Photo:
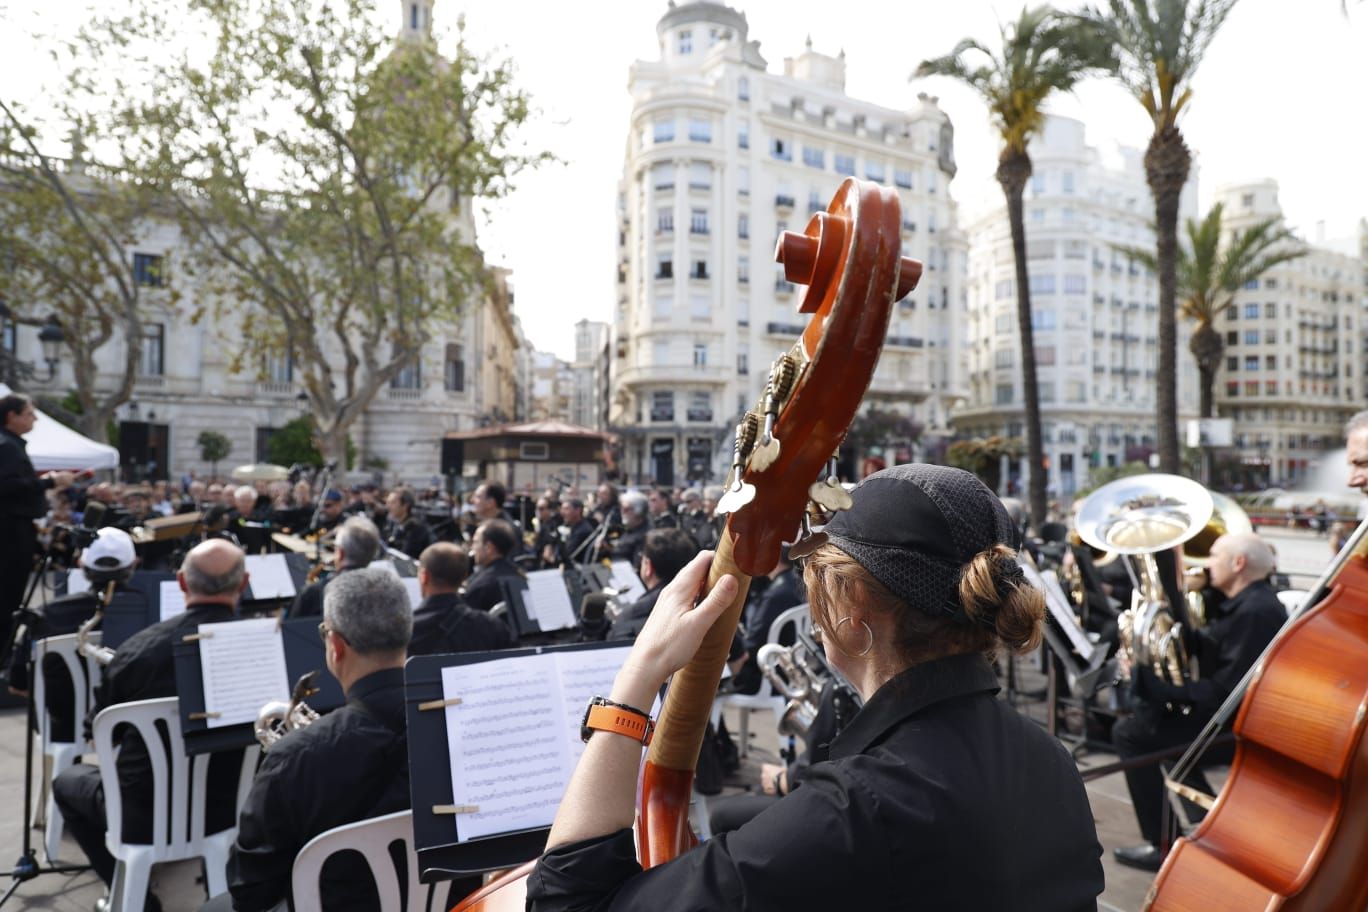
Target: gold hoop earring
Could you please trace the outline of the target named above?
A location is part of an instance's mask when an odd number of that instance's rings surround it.
[[[864,657],[871,651],[874,644],[874,634],[868,624],[862,618],[859,621],[866,631],[868,638],[868,643],[864,649],[855,653],[850,653],[839,646],[839,638],[835,635],[842,625],[854,620],[853,616],[848,615],[838,620],[833,630],[833,642],[836,642],[841,651],[852,657]]]

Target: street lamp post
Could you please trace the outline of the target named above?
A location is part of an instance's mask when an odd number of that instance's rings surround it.
[[[17,357],[17,328],[22,321],[16,319],[11,309],[0,300],[0,339],[12,331],[16,333],[15,350],[0,346],[0,354],[4,359],[4,378],[12,388],[22,379],[42,383],[50,382],[55,377],[60,358],[61,348],[67,339],[56,314],[52,314],[42,323],[38,336],[47,370],[46,376],[39,376],[33,363],[21,362]]]

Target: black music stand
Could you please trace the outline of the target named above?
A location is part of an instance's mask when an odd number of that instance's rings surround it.
[[[477,838],[461,843],[458,836],[458,816],[434,813],[434,808],[454,803],[446,713],[439,705],[444,699],[442,672],[444,668],[523,656],[534,656],[553,651],[566,652],[612,648],[627,651],[631,644],[613,643],[581,643],[489,652],[410,657],[405,666],[405,696],[414,837],[421,883],[429,884],[468,875],[514,867],[538,856],[544,849],[549,826]]]
[[[245,747],[255,742],[254,724],[246,723],[210,728],[203,714],[206,710],[200,650],[198,640],[173,644],[173,653],[179,708],[186,753],[192,755]],[[320,692],[309,698],[308,705],[320,714],[342,706],[345,700],[339,681],[326,669],[323,643],[318,634],[318,618],[307,617],[282,621],[281,626],[288,682],[292,684],[309,671],[319,671],[315,684]]]

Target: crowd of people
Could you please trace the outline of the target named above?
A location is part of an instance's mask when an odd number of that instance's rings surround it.
[[[329,569],[280,610],[289,617],[317,616],[327,669],[340,683],[347,703],[271,747],[241,807],[235,800],[241,750],[215,755],[208,773],[207,829],[238,828],[228,868],[229,893],[211,899],[207,910],[268,910],[290,901],[290,866],[302,845],[329,828],[410,807],[402,666],[409,656],[508,649],[519,644],[502,604],[516,580],[531,571],[629,562],[645,592],[631,601],[599,592],[577,606],[581,624],[566,637],[635,641],[610,698],[626,710],[645,705],[689,655],[736,585],[726,579],[695,605],[723,525],[715,510],[719,489],[552,489],[524,500],[486,479],[462,503],[434,490],[278,482],[232,486],[186,478],[181,486],[128,487],[33,471],[22,446],[33,404],[13,395],[1,401],[0,484],[6,551],[0,615],[25,627],[8,664],[10,689],[23,694],[43,674],[54,728],[75,735],[104,707],[177,694],[171,647],[201,624],[237,618],[249,579],[245,556],[271,548],[273,531],[319,540]],[[1040,643],[1044,603],[1015,562],[1022,526],[981,482],[958,470],[916,464],[879,471],[852,490],[853,507],[827,523],[824,544],[798,562],[785,553],[771,573],[752,582],[728,660],[730,691],[755,692],[762,679],[756,657],[783,611],[808,604],[831,667],[851,699],[827,690],[801,762],[765,767],[752,802],[722,806],[713,822],[728,838],[708,841],[686,860],[640,871],[629,825],[640,745],[625,737],[591,737],[529,886],[530,909],[852,905],[897,907],[910,877],[919,884],[918,901],[940,908],[1091,909],[1102,886],[1099,845],[1078,771],[1062,746],[1000,699],[991,654],[1032,650]],[[1274,555],[1257,535],[1226,535],[1210,547],[1208,626],[1189,635],[1202,677],[1177,686],[1135,667],[1110,738],[1124,759],[1190,741],[1279,630],[1286,616],[1268,583]],[[31,667],[29,643],[89,619],[105,593],[125,593],[148,548],[131,534],[153,517],[198,512],[202,526],[173,558],[186,612],[149,626],[117,646],[103,672],[88,719],[61,715],[74,683],[56,666]],[[106,884],[116,865],[106,846],[106,803],[98,768],[81,763],[59,774],[52,789],[71,834]],[[52,599],[42,611],[18,612],[42,542],[58,542],[65,533],[93,591]],[[152,746],[125,732],[116,764],[124,798],[123,841],[146,842],[151,835]],[[1143,843],[1115,852],[1121,863],[1154,870],[1162,861],[1162,771],[1151,764],[1126,773]],[[345,861],[325,868],[322,889],[325,909],[375,909],[373,886]],[[1349,425],[1351,481],[1368,490],[1368,412]],[[422,601],[414,609],[396,574],[372,566],[389,552],[413,560]],[[829,897],[831,866],[860,874]],[[1098,582],[1098,601],[1124,593]],[[93,512],[98,527],[74,534]]]

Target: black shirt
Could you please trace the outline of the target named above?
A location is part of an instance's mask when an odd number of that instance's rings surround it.
[[[89,720],[109,706],[141,700],[177,696],[172,647],[188,635],[196,632],[199,625],[234,620],[233,609],[228,605],[190,603],[182,614],[139,631],[119,646],[110,664],[104,670],[103,682],[96,687]],[[144,843],[151,839],[152,792],[153,776],[149,754],[140,736],[129,727],[117,742],[120,749],[117,766],[125,812],[124,839]],[[213,757],[208,772],[207,832],[216,832],[231,826],[236,807],[236,790],[242,752],[239,748]]]
[[[468,579],[463,593],[466,603],[475,610],[488,612],[497,604],[505,600],[501,580],[523,576],[506,555],[479,569]]]
[[[594,524],[587,519],[582,519],[571,527],[562,548],[562,559],[568,563],[587,563],[592,561],[594,557],[586,543],[593,535],[596,530]]]
[[[710,840],[680,858],[643,872],[637,862],[630,829],[557,848],[543,855],[528,881],[528,910],[670,909],[674,912],[726,909],[1035,910],[1054,912],[1093,910],[1104,884],[1094,823],[1082,782],[1068,751],[1031,721],[994,697],[998,685],[990,665],[979,655],[961,655],[910,667],[879,689],[831,746],[831,761],[812,765],[799,788],[735,831]]]
[[[652,530],[648,522],[643,521],[636,527],[624,530],[621,535],[612,545],[610,556],[612,560],[629,560],[635,569],[639,568],[641,551],[646,534]]]
[[[260,765],[240,817],[238,835],[230,855],[227,872],[234,910],[267,910],[289,894],[292,869],[297,853],[310,839],[334,827],[410,808],[402,668],[376,671],[353,684],[345,705],[305,728],[295,730],[271,747]],[[345,853],[325,864],[320,881],[322,908],[330,910],[374,910],[380,906],[366,867],[348,863]]]
[[[307,586],[299,592],[287,613],[287,617],[292,618],[310,616],[322,616],[323,612],[324,592],[329,582],[339,574],[355,568],[345,567],[335,571],[327,571],[317,580]]]
[[[1147,667],[1136,678],[1136,693],[1143,698],[1179,706],[1190,706],[1197,717],[1210,718],[1257,660],[1287,620],[1287,612],[1270,585],[1263,580],[1250,585],[1222,603],[1213,619],[1195,634],[1195,652],[1200,664],[1201,679],[1178,686],[1159,681]]]
[[[501,621],[485,613],[471,610],[455,593],[438,593],[425,598],[415,611],[412,636],[408,656],[484,651],[513,648],[514,638],[508,626]]]
[[[650,589],[617,617],[609,630],[606,638],[610,640],[621,639],[634,639],[643,627],[655,605],[663,588],[663,583]]]
[[[415,559],[419,558],[423,550],[434,542],[432,531],[425,522],[415,516],[411,516],[401,523],[389,521],[386,534],[386,546],[402,552]]]
[[[6,428],[0,427],[0,514],[36,520],[46,515],[48,508],[45,491],[52,486],[51,482],[38,477],[26,450],[26,440]]]

